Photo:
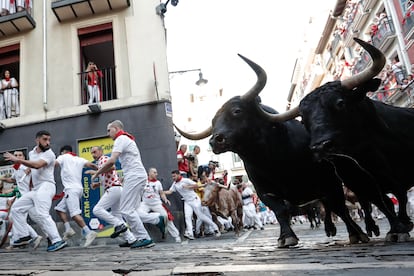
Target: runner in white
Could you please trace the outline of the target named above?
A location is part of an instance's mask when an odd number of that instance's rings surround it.
[[[81,215],[82,213],[80,206],[80,201],[83,194],[82,173],[84,167],[95,169],[98,167],[84,158],[77,156],[73,151],[71,145],[65,145],[60,150],[60,154],[55,162],[55,166],[60,166],[61,170],[61,178],[64,189],[64,196],[55,208],[54,208],[64,224],[65,230],[63,239],[66,240],[75,235],[76,232],[72,229],[70,223],[67,213],[68,212],[70,216],[77,224],[81,228],[86,240],[84,246],[86,247],[92,244],[97,235],[97,233],[89,228]]]
[[[48,246],[47,251],[56,251],[64,248],[67,244],[60,236],[55,223],[49,213],[52,204],[52,200],[56,192],[56,186],[54,178],[54,163],[56,158],[54,153],[50,147],[50,133],[43,130],[36,133],[36,145],[33,150],[29,152],[29,160],[22,160],[7,151],[4,155],[5,160],[11,161],[16,163],[20,163],[32,169],[31,172],[32,176],[33,190],[23,195],[11,208],[11,213],[14,223],[14,230],[16,241],[13,243],[17,246],[27,244],[31,239],[26,221],[29,210],[33,209],[34,211],[31,217],[40,227],[50,240],[51,244]]]
[[[13,174],[9,177],[0,177],[0,180],[10,183],[14,183],[17,185],[17,189],[20,194],[18,197],[16,194],[16,201],[23,195],[29,192],[31,188],[30,187],[30,183],[31,177],[30,173],[31,169],[25,166],[20,163],[17,163],[13,165],[14,170]],[[38,234],[28,223],[27,226],[29,231],[29,235],[32,237],[33,245],[35,249],[39,246],[41,241],[44,238]],[[23,151],[14,151],[13,155],[20,159],[24,160],[26,159]],[[10,250],[13,246],[14,239],[13,234],[13,229],[12,232],[12,236],[10,239],[10,246],[6,248]],[[34,211],[31,208],[28,215]]]
[[[141,220],[145,223],[155,224],[159,227],[164,239],[165,231],[168,230],[172,237],[174,237],[176,242],[181,242],[180,234],[178,230],[175,226],[173,221],[167,219],[167,212],[163,205],[162,201],[170,206],[170,203],[165,194],[161,182],[157,178],[158,174],[156,168],[150,168],[148,171],[148,182],[145,186],[141,204],[138,210]]]
[[[130,247],[136,240],[126,225],[122,217],[120,210],[120,201],[122,190],[122,185],[119,179],[115,166],[113,166],[111,170],[100,175],[99,182],[92,182],[92,189],[96,189],[101,185],[103,186],[104,192],[98,202],[93,209],[93,214],[100,219],[105,221],[110,224],[115,226],[115,230],[111,237],[112,238],[116,238],[119,234],[123,233],[123,237],[127,241],[118,245],[121,247]],[[103,148],[100,146],[95,146],[91,148],[92,157],[97,161],[98,168],[101,168],[109,159],[109,157],[103,154]],[[88,170],[86,173],[93,175],[97,171]]]
[[[195,212],[196,216],[213,229],[217,238],[221,235],[217,225],[207,216],[202,212],[201,204],[201,200],[197,195],[194,190],[200,187],[197,183],[187,178],[183,178],[178,170],[172,171],[172,176],[173,182],[169,190],[164,192],[167,195],[171,194],[174,192],[178,192],[182,197],[184,201],[184,211],[186,226],[186,231],[183,236],[189,239],[194,239],[192,217]]]
[[[111,157],[92,177],[93,179],[97,177],[101,174],[110,171],[118,158],[121,164],[124,176],[123,185],[123,189],[121,194],[120,207],[121,213],[128,224],[133,235],[135,236],[136,240],[131,246],[131,248],[144,248],[151,247],[155,245],[144,226],[140,218],[137,210],[140,204],[143,191],[148,177],[145,169],[142,163],[140,152],[135,141],[135,138],[130,134],[124,131],[123,123],[119,120],[115,120],[107,125],[107,130],[108,134],[114,141]]]

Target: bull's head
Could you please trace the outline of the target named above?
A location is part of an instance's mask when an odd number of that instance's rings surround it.
[[[178,132],[184,137],[191,140],[198,140],[206,138],[212,135],[210,142],[214,153],[222,153],[228,151],[238,152],[243,145],[239,141],[243,140],[243,136],[248,136],[249,132],[253,132],[253,128],[262,124],[263,119],[271,123],[275,121],[284,121],[296,117],[297,110],[292,110],[282,114],[275,114],[274,111],[263,109],[259,102],[258,96],[266,84],[267,78],[265,71],[258,65],[244,56],[239,55],[253,70],[257,76],[257,80],[253,87],[248,92],[241,96],[234,97],[225,103],[217,112],[212,121],[212,125],[204,131],[195,134],[184,132],[176,126]]]
[[[340,153],[345,144],[351,144],[360,139],[357,135],[360,135],[358,129],[363,129],[370,126],[363,125],[367,117],[373,116],[372,112],[373,108],[364,108],[364,113],[355,111],[362,104],[367,106],[373,103],[366,98],[366,93],[370,91],[376,91],[381,82],[379,79],[373,79],[383,68],[385,64],[385,58],[382,52],[370,44],[356,38],[354,38],[370,55],[373,61],[372,65],[362,72],[346,80],[327,83],[316,89],[304,97],[301,101],[299,108],[303,123],[311,136],[311,142],[310,147],[316,153],[318,157],[322,157],[336,153]]]

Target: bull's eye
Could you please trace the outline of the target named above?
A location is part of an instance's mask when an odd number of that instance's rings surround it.
[[[241,113],[241,109],[240,108],[237,108],[233,109],[232,113],[233,111],[233,115],[239,115]]]
[[[338,110],[342,110],[345,106],[345,101],[343,99],[339,99],[336,101],[336,105],[335,105]]]

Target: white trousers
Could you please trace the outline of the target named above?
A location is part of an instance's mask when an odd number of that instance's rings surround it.
[[[93,102],[97,103],[100,102],[100,90],[98,86],[99,85],[88,85],[88,91],[89,99],[88,104],[95,103]]]
[[[192,221],[193,213],[195,213],[198,219],[199,219],[206,224],[206,226],[210,227],[215,230],[213,231],[218,231],[218,226],[213,222],[211,218],[204,214],[201,207],[202,207],[200,197],[196,197],[192,200],[185,200],[184,203],[184,208],[186,227],[186,233],[190,235],[193,235],[193,226]]]
[[[83,192],[83,188],[78,189],[76,188],[70,188],[64,190],[65,195],[54,209],[61,212],[65,213],[69,212],[71,218],[82,213],[80,207],[80,200],[82,196]]]
[[[35,231],[31,225],[27,223],[27,215],[26,217],[26,221],[30,237],[35,238],[39,236],[37,232]],[[12,237],[10,239],[10,245],[13,245],[14,241],[17,240],[14,235],[13,232],[13,227],[12,229]],[[33,209],[30,209],[28,213],[29,213],[29,215],[33,213]],[[9,218],[12,222],[13,219],[11,214],[10,214]],[[20,198],[16,198],[14,203],[16,203],[19,199]]]
[[[258,214],[257,214],[255,206],[253,203],[250,203],[246,205],[243,205],[243,210],[244,218],[246,219],[246,223],[248,220],[249,222],[248,226],[254,226],[254,224],[258,225],[260,228],[264,226],[263,225]]]
[[[141,220],[137,210],[138,210],[141,200],[143,192],[147,179],[145,175],[140,176],[134,175],[136,176],[124,176],[124,182],[120,200],[120,206],[121,214],[128,224],[132,233],[136,239],[140,240],[145,239],[151,239]]]
[[[143,223],[158,224],[159,222],[159,216],[163,216],[167,217],[167,211],[163,208],[161,201],[159,204],[153,205],[149,205],[142,201],[138,209],[138,212]],[[180,236],[178,235],[180,235],[178,230],[172,221],[167,220],[167,230],[171,235],[171,236],[175,238]]]
[[[124,223],[120,210],[120,200],[121,196],[122,188],[121,186],[114,186],[105,190],[105,191],[98,202],[93,209],[93,214],[100,219],[114,226],[118,226]],[[134,236],[128,229],[123,235],[124,239],[130,243],[134,242],[136,240]],[[112,210],[109,213],[108,209]]]
[[[53,220],[49,212],[52,204],[52,199],[56,192],[56,186],[52,183],[45,182],[40,184],[39,190],[31,191],[25,194],[16,202],[11,206],[11,215],[13,219],[13,233],[15,241],[23,237],[29,236],[29,231],[27,221],[27,217],[29,210],[33,209],[30,214],[32,219],[37,223],[44,233],[48,236],[52,243],[54,243],[62,240],[57,229],[56,224]]]
[[[6,115],[7,119],[12,117],[12,110],[16,111],[15,112],[14,115],[18,117],[20,113],[19,98],[18,100],[19,94],[18,89],[14,88],[10,88],[12,89],[7,89],[3,90]]]
[[[203,206],[202,204],[201,209],[202,211],[206,216],[212,220],[212,216],[210,210],[207,206]],[[201,230],[201,226],[203,223],[203,222],[197,215],[196,224],[196,234],[200,234]],[[205,233],[210,233],[214,232],[214,227],[213,229],[210,225],[206,224],[205,227]]]

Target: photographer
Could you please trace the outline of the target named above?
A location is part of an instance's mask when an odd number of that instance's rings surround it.
[[[88,64],[86,71],[87,71],[88,96],[89,96],[88,104],[92,104],[93,102],[97,102],[96,103],[101,101],[101,93],[99,85],[99,78],[103,77],[101,70],[99,70],[94,62],[90,61]]]

